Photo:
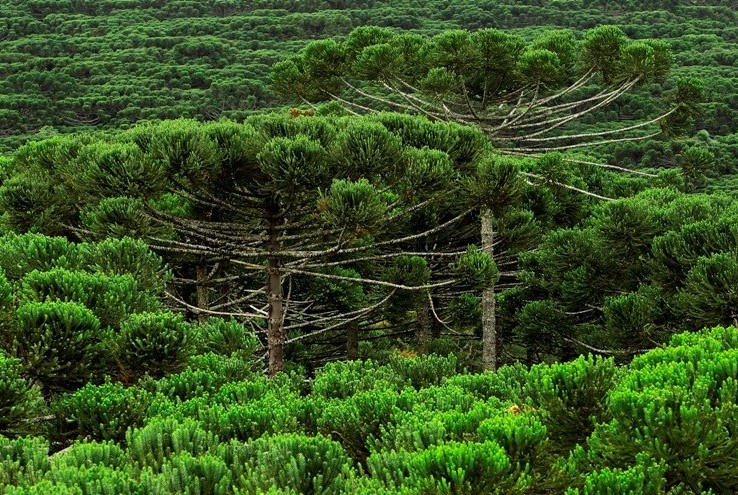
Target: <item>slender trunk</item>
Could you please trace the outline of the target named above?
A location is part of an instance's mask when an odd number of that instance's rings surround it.
[[[485,371],[496,371],[497,367],[497,354],[496,309],[495,286],[493,285],[484,290],[482,296],[482,366]],[[484,209],[481,215],[481,230],[482,250],[492,256],[494,255],[494,231],[493,222],[494,218],[492,212],[488,209]]]
[[[347,358],[350,360],[355,360],[359,358],[359,322],[351,322],[347,329]]]
[[[420,354],[424,354],[428,353],[431,335],[431,326],[430,309],[428,299],[424,297],[423,300],[418,303],[416,309],[416,331],[417,349]]]
[[[284,332],[283,323],[283,298],[280,257],[276,255],[269,255],[268,260],[266,293],[268,301],[268,314],[269,318],[267,335],[269,360],[268,371],[270,378],[283,370],[283,363]],[[278,238],[278,221],[276,217],[276,212],[272,211],[268,223],[269,252],[279,251],[281,247]]]
[[[437,339],[441,338],[443,326],[440,320],[434,315],[432,319],[431,326],[432,330],[431,334],[433,339]],[[439,306],[436,300],[434,300],[434,308],[438,308]]]
[[[209,308],[209,289],[206,283],[207,281],[207,266],[204,261],[196,265],[196,283],[197,303],[197,307],[201,309],[208,310]],[[200,323],[204,323],[208,321],[209,315],[204,312],[198,312],[198,320]]]

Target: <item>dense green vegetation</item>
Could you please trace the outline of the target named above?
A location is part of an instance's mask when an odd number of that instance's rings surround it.
[[[539,26],[571,28],[580,31],[606,24],[617,24],[633,39],[653,38],[668,42],[675,55],[674,77],[697,77],[704,81],[708,103],[696,129],[703,129],[723,172],[731,171],[737,153],[735,136],[738,120],[734,67],[736,58],[736,14],[731,1],[659,2],[559,1],[551,4],[538,1],[474,1],[449,2],[444,0],[339,2],[167,1],[75,1],[9,0],[0,7],[0,102],[0,132],[7,147],[31,133],[65,132],[84,126],[111,128],[129,124],[137,120],[188,117],[203,119],[240,118],[254,110],[283,104],[265,83],[272,65],[302,48],[308,40],[348,34],[355,26],[374,25],[432,35],[446,29],[512,28],[526,38],[541,30]],[[636,163],[654,167],[674,166],[680,145],[651,142],[617,146],[610,151],[611,161]],[[653,114],[654,106],[638,94],[608,108],[600,117],[635,116]]]
[[[565,364],[502,367],[497,373],[469,374],[458,368],[456,358],[391,356],[383,366],[370,360],[330,364],[309,381],[294,373],[269,380],[250,371],[248,360],[226,348],[191,357],[185,370],[160,379],[148,379],[128,388],[116,383],[92,384],[58,397],[48,410],[59,422],[52,434],[81,439],[70,448],[50,455],[48,439],[0,437],[0,490],[8,494],[175,494],[344,494],[437,493],[472,494],[663,494],[734,493],[738,486],[736,475],[736,399],[738,330],[732,327],[675,336],[667,347],[644,354],[619,369],[611,359],[583,357]],[[12,415],[3,414],[3,427],[12,431],[26,430],[37,415],[46,413],[38,388],[23,379],[12,357],[0,360],[0,407],[13,402]],[[209,326],[223,330],[234,325],[219,321]]]
[[[7,0],[0,7],[0,238],[0,494],[422,494],[709,495],[738,493],[738,366],[738,225],[734,173],[738,173],[737,27],[734,1],[461,1]]]

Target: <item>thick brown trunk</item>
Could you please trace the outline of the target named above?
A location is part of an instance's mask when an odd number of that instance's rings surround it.
[[[209,289],[207,285],[207,267],[205,263],[201,262],[196,267],[196,282],[197,304],[198,309],[209,310]],[[198,320],[201,324],[207,322],[209,317],[208,313],[202,311],[198,313]]]
[[[269,359],[268,371],[270,378],[283,370],[283,354],[284,340],[283,317],[283,296],[279,255],[271,254],[268,258],[267,280],[266,291],[268,302],[268,314],[269,318],[267,338]],[[273,254],[281,248],[278,237],[276,214],[270,218],[268,225],[269,251]]]
[[[355,360],[359,358],[359,326],[358,322],[351,322],[347,329],[347,358],[350,360]]]
[[[498,351],[497,346],[495,285],[493,285],[484,290],[482,296],[482,366],[484,370],[492,371],[496,371],[497,367],[497,357]],[[494,231],[493,222],[494,218],[491,210],[485,209],[481,215],[481,230],[482,250],[492,256],[494,255]]]
[[[428,353],[431,335],[431,326],[430,309],[427,298],[423,298],[423,300],[418,303],[416,311],[416,332],[417,348],[419,353],[424,354]]]

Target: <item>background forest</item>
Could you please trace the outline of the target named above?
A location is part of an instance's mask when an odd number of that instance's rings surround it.
[[[566,494],[729,494],[738,492],[738,132],[738,16],[734,1],[486,1],[4,0],[0,13],[0,494],[272,494]]]

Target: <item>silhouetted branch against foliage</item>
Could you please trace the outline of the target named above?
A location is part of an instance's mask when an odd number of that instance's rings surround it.
[[[312,102],[335,100],[361,113],[383,110],[397,110],[423,115],[427,118],[476,126],[485,132],[493,143],[513,143],[512,148],[527,154],[651,138],[683,129],[696,114],[703,95],[699,82],[681,79],[668,99],[667,109],[659,115],[618,129],[567,134],[562,127],[607,106],[640,85],[665,82],[673,60],[667,44],[656,40],[631,41],[618,27],[602,26],[588,31],[579,40],[569,31],[549,31],[530,42],[501,30],[487,29],[474,32],[449,30],[432,37],[407,36],[377,27],[356,28],[345,41],[325,40],[312,42],[297,55],[275,65],[271,78],[275,90],[286,98]],[[597,84],[602,88],[593,94],[589,90]],[[552,142],[562,143],[551,147],[544,144]]]

